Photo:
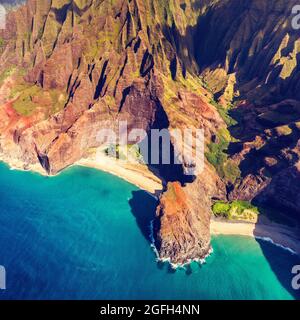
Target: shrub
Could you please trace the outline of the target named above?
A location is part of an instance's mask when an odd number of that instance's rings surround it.
[[[251,204],[250,202],[237,200],[235,201],[229,202],[225,202],[221,201],[215,202],[212,208],[213,214],[217,217],[223,217],[230,220],[255,220],[258,214],[260,214],[259,209]]]
[[[231,208],[229,203],[221,202],[216,202],[213,206],[213,208],[212,209],[215,216],[222,216],[227,218],[229,217],[229,213],[230,209]]]

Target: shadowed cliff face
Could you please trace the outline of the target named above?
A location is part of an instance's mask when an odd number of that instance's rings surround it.
[[[299,73],[298,54],[300,50],[297,33],[291,29],[289,21],[291,8],[295,1],[243,0],[173,0],[135,0],[131,1],[87,0],[28,0],[25,4],[7,16],[7,28],[0,32],[0,150],[3,159],[27,168],[39,165],[50,174],[55,174],[88,154],[103,143],[96,138],[102,127],[117,129],[119,120],[127,120],[129,129],[140,128],[148,131],[152,128],[183,129],[204,129],[206,145],[219,142],[220,131],[230,136],[224,121],[211,101],[213,96],[224,106],[236,104],[230,113],[239,123],[229,131],[237,142],[230,144],[228,151],[230,164],[242,172],[234,182],[226,179],[206,161],[203,173],[187,182],[177,174],[182,168],[158,168],[170,183],[158,209],[156,222],[157,243],[162,258],[170,257],[172,262],[183,263],[190,259],[203,257],[208,253],[210,240],[209,223],[211,198],[254,199],[269,202],[283,177],[271,179],[282,172],[290,172],[294,182],[299,158]],[[283,196],[284,205],[290,206],[298,201],[289,201]]]
[[[299,31],[292,29],[292,8],[298,1],[267,1],[255,0],[249,1],[230,0],[215,2],[199,19],[194,32],[195,46],[195,57],[202,75],[211,88],[217,100],[226,107],[233,104],[237,107],[229,111],[230,115],[237,120],[238,124],[230,128],[231,135],[238,141],[229,146],[229,154],[241,170],[241,177],[237,180],[233,190],[229,195],[229,199],[255,200],[259,203],[269,204],[273,202],[299,213],[300,207],[296,204],[300,201],[297,195],[288,193],[286,188],[278,185],[283,182],[282,176],[286,177],[284,185],[290,185],[295,180],[293,172],[299,172],[299,159],[300,155],[299,142],[300,135],[299,128],[300,113],[299,104],[300,81],[299,64],[300,50]],[[274,189],[284,193],[278,198],[276,192],[269,191]]]
[[[297,4],[296,0],[261,1],[257,0],[245,1],[239,0],[219,1],[208,9],[205,14],[199,18],[195,34],[195,52],[197,63],[218,97],[222,96],[229,102],[234,98],[247,99],[252,102],[261,103],[276,103],[286,99],[299,99],[299,73],[298,54],[300,49],[299,32],[292,28],[292,7]]]

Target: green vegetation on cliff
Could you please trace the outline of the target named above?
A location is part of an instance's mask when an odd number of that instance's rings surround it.
[[[41,89],[37,86],[29,86],[26,88],[21,88],[24,90],[20,90],[20,86],[17,86],[13,91],[12,96],[14,97],[18,97],[16,101],[14,102],[13,106],[16,111],[20,114],[25,116],[29,115],[35,110],[37,106],[38,105],[34,103],[34,97],[40,94],[42,94]]]
[[[240,170],[237,164],[232,160],[228,158],[227,150],[232,139],[231,135],[227,129],[222,129],[217,133],[216,140],[208,145],[208,152],[206,152],[206,157],[209,162],[214,166],[218,173],[220,177],[230,183],[234,184],[240,176]]]
[[[249,220],[251,221],[256,220],[257,217],[260,213],[258,208],[254,206],[250,203],[245,201],[237,201],[227,202],[219,201],[214,204],[212,208],[213,214],[217,217],[222,217],[231,220]]]
[[[66,101],[66,96],[58,90],[54,89],[45,91],[40,87],[36,85],[31,85],[27,83],[22,83],[17,85],[13,88],[11,93],[11,97],[16,99],[13,104],[13,108],[21,115],[26,116],[30,116],[38,107],[47,110],[48,115],[56,113],[61,110],[64,106]]]
[[[231,107],[230,105],[227,109],[222,106],[214,100],[212,99],[211,98],[210,104],[211,104],[216,107],[220,115],[228,127],[229,127],[233,126],[237,124],[237,121],[232,118],[229,114],[229,112]]]
[[[15,72],[15,68],[16,67],[12,66],[6,69],[1,73],[0,74],[0,87],[3,83],[3,82]]]

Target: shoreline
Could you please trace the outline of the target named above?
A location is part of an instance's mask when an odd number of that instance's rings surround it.
[[[297,236],[296,230],[286,226],[270,222],[270,224],[260,223],[262,222],[255,223],[239,221],[232,221],[220,220],[212,217],[210,227],[211,235],[220,235],[247,236],[255,239],[259,239],[270,242],[300,256],[300,236]],[[157,199],[163,191],[164,182],[148,169],[147,165],[126,163],[124,161],[108,158],[104,156],[96,159],[90,158],[84,158],[72,165],[91,168],[112,174],[138,187]],[[44,176],[48,176],[39,165],[24,167],[24,163],[10,159],[8,160],[0,154],[0,160],[9,166],[13,170],[31,171]]]
[[[31,172],[36,173],[42,176],[46,176],[50,177],[47,174],[39,164],[25,166],[24,163],[18,160],[7,158],[1,154],[0,155],[0,162],[1,162],[8,166],[11,171],[15,170],[27,172]]]
[[[158,198],[162,192],[164,187],[164,182],[158,177],[145,165],[137,163],[128,163],[124,161],[111,158],[107,157],[103,155],[95,160],[91,158],[85,158],[80,160],[73,165],[76,165],[91,168],[109,173],[118,177],[136,186],[142,190],[147,192],[156,198]]]
[[[276,246],[280,247],[291,252],[300,256],[300,236],[296,233],[300,231],[287,226],[275,223],[270,222],[270,224],[261,223],[261,222],[256,223],[235,221],[229,221],[219,220],[215,218],[211,218],[211,235],[230,235],[247,236],[252,238],[269,242]]]
[[[106,157],[103,155],[102,157],[98,157],[97,160],[90,158],[83,158],[65,169],[77,166],[89,168],[109,173],[136,186],[142,190],[147,192],[158,199],[164,188],[164,182],[159,177],[149,170],[148,166],[137,163],[127,163],[123,161]],[[38,164],[25,166],[23,162],[13,159],[5,157],[3,154],[0,154],[0,161],[8,166],[12,170],[16,170],[28,172],[33,172],[46,177],[53,177],[57,176],[65,170],[63,170],[54,175],[48,175],[42,167]]]

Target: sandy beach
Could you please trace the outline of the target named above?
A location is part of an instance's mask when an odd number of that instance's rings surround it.
[[[275,223],[270,222],[269,224],[261,223],[236,222],[217,220],[213,218],[211,221],[211,233],[215,235],[237,235],[253,237],[266,240],[272,241],[275,245],[279,245],[283,247],[288,248],[299,255],[300,255],[300,239],[299,230]]]
[[[88,158],[82,159],[74,165],[78,165],[93,168],[104,171],[117,176],[135,185],[141,189],[146,191],[152,194],[152,195],[159,196],[163,189],[163,184],[162,180],[149,170],[149,168],[145,165],[137,163],[129,163],[125,161],[119,160],[102,155],[101,157],[97,156],[97,160],[93,158]]]

